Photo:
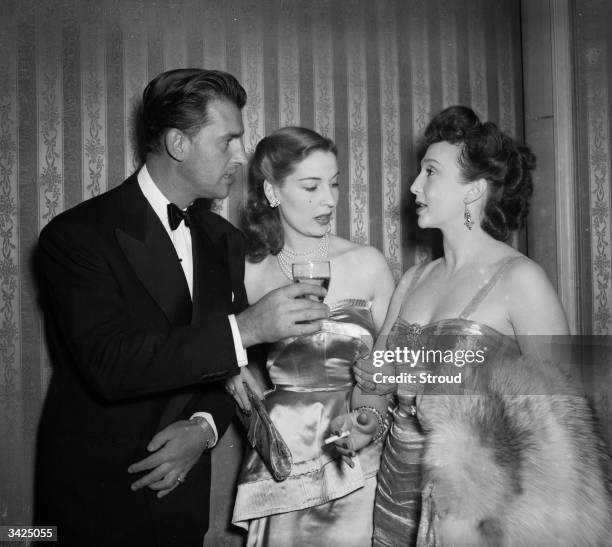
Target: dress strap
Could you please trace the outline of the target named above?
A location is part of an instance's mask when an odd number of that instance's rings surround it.
[[[479,305],[485,298],[503,275],[510,265],[516,261],[524,258],[521,256],[514,256],[505,260],[494,274],[484,286],[478,291],[467,305],[459,316],[462,319],[466,319],[476,310]]]

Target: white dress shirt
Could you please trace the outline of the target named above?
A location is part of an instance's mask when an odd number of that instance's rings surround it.
[[[171,230],[168,219],[167,206],[170,202],[159,189],[151,177],[145,164],[138,173],[137,178],[140,189],[160,220],[172,242],[185,275],[190,294],[193,299],[193,264],[191,232],[183,221],[175,230]],[[238,366],[244,366],[248,363],[234,314],[228,316],[232,333],[236,354]],[[218,439],[218,433],[212,415],[205,412],[196,412],[191,417],[204,417],[211,427],[214,433],[214,441],[210,446],[214,446]]]

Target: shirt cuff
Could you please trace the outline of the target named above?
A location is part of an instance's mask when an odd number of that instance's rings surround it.
[[[235,349],[238,367],[242,367],[248,364],[248,359],[247,354],[243,346],[235,315],[232,314],[228,316],[232,333]]]
[[[198,417],[205,419],[208,424],[213,432],[213,440],[210,444],[210,448],[214,447],[217,443],[218,439],[218,434],[214,419],[210,413],[204,412],[195,412],[190,418],[190,419]]]

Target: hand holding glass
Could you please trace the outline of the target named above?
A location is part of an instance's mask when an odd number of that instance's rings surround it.
[[[310,261],[306,262],[296,263],[292,264],[292,274],[294,282],[299,283],[307,283],[324,287],[327,291],[330,283],[330,261]],[[313,295],[305,297],[322,302],[324,298]]]

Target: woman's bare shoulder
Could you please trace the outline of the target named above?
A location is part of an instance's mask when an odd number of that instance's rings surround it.
[[[519,290],[522,288],[528,289],[541,287],[543,285],[551,285],[547,275],[542,267],[533,260],[520,253],[510,255],[510,258],[515,258],[508,266],[506,273],[505,271],[504,279],[507,286],[514,287]]]
[[[543,268],[531,259],[523,256],[520,260],[515,260],[509,265],[508,270],[503,277],[501,289],[508,304],[509,318],[517,334],[565,334],[569,331],[564,310],[554,287]]]
[[[360,268],[367,270],[378,270],[381,268],[388,268],[388,264],[386,259],[382,252],[373,246],[356,243],[333,235],[330,247],[330,251],[334,258],[353,265],[359,265]]]

